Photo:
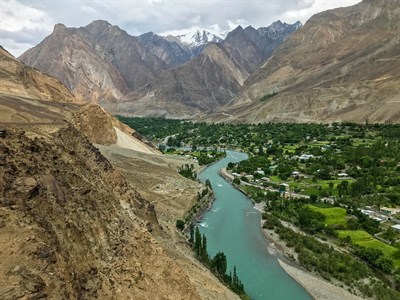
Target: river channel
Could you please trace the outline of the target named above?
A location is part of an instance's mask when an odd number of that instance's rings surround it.
[[[229,162],[238,162],[247,158],[247,154],[227,150],[227,157],[208,167],[199,174],[199,179],[203,182],[210,180],[216,199],[211,209],[205,213],[199,224],[200,232],[206,234],[209,254],[213,256],[220,251],[225,252],[228,262],[228,270],[232,270],[235,264],[239,277],[244,285],[247,294],[254,300],[268,299],[273,300],[308,300],[312,299],[306,291],[281,268],[275,256],[269,253],[268,244],[263,237],[260,226],[261,213],[253,208],[252,202],[244,195],[223,179],[219,174],[220,169],[226,167]]]

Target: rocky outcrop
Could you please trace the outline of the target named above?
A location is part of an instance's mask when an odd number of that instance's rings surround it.
[[[342,121],[365,122],[400,122],[400,100],[398,91],[400,70],[399,58],[400,14],[398,2],[393,0],[364,1],[354,6],[326,11],[314,16],[301,28],[276,49],[272,56],[247,80],[238,96],[230,104],[224,115],[214,116],[210,119],[215,121],[220,120],[236,122],[265,122],[269,121],[300,122],[327,122]],[[279,93],[270,99],[267,95]]]

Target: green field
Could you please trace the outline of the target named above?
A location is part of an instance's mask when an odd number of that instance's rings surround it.
[[[347,214],[345,209],[344,208],[336,207],[329,207],[327,208],[323,207],[319,207],[315,205],[307,205],[308,208],[314,211],[316,211],[322,213],[325,217],[325,224],[330,225],[342,225],[346,226],[347,224],[347,219],[346,221]]]
[[[362,230],[354,230],[356,231],[348,230],[338,230],[337,232],[340,238],[345,238],[343,237],[349,236],[354,244],[368,248],[376,248],[381,249],[385,256],[391,257],[397,250],[396,248],[386,244],[376,239],[367,232]],[[400,266],[400,260],[394,260],[396,266]]]

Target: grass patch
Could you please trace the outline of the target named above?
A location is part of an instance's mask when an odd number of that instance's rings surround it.
[[[316,206],[317,205],[307,205],[308,208],[314,211],[316,211],[322,213],[325,217],[325,224],[330,225],[342,225],[346,226],[347,224],[347,219],[346,221],[347,214],[345,209],[344,208],[336,207],[325,208]]]
[[[245,193],[257,203],[259,203],[264,200],[264,191],[258,188],[252,186],[244,185],[240,187]]]
[[[277,176],[274,175],[269,177],[271,181],[275,183],[279,183],[283,181]]]
[[[324,203],[320,202],[321,203],[316,203],[312,205],[318,208],[334,208],[334,206],[333,205],[328,203]]]
[[[392,255],[398,250],[394,247],[380,241],[376,239],[367,232],[362,230],[338,230],[337,232],[340,238],[345,238],[343,237],[349,236],[353,244],[368,248],[375,248],[379,249],[383,252],[386,257],[392,258]],[[397,267],[400,267],[400,260],[395,258],[394,263]]]

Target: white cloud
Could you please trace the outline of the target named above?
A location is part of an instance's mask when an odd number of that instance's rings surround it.
[[[158,33],[185,33],[198,28],[204,28],[216,33],[231,30],[238,25],[246,26],[251,25],[255,27],[267,26],[278,19],[292,23],[298,20],[304,22],[314,13],[334,7],[352,5],[362,0],[272,0],[268,1],[258,0],[130,0],[77,0],[63,1],[37,0],[33,1],[19,0],[0,0],[0,44],[17,56],[22,51],[40,42],[45,36],[49,34],[56,23],[62,23],[69,27],[75,27],[84,26],[97,19],[103,19],[125,30],[130,34],[137,35],[151,31]],[[10,36],[10,32],[15,33],[15,37]]]
[[[45,12],[41,10],[24,5],[14,0],[2,0],[0,6],[1,10],[0,29],[10,31],[18,31],[22,30],[26,28],[33,29],[41,29],[46,27],[49,23],[46,21],[47,17]]]
[[[295,22],[296,20],[300,20],[304,23],[308,18],[317,13],[331,9],[339,7],[347,6],[356,4],[360,2],[360,0],[341,0],[329,1],[307,0],[301,1],[305,4],[306,8],[297,10],[289,10],[285,12],[281,17],[289,22]]]

